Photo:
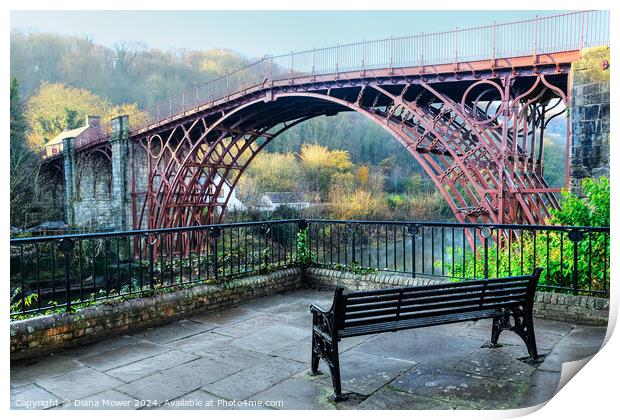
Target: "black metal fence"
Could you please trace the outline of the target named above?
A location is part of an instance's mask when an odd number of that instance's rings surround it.
[[[11,316],[22,316],[62,308],[71,310],[100,300],[146,294],[204,282],[219,282],[238,277],[301,264],[306,264],[362,272],[383,271],[423,277],[444,277],[456,280],[528,274],[537,266],[544,268],[540,284],[541,289],[579,294],[609,296],[609,228],[512,225],[481,225],[452,223],[295,220],[225,224],[169,229],[81,234],[11,239]]]
[[[313,263],[317,265],[339,267],[361,272],[375,270],[425,277],[447,277],[453,279],[477,279],[528,274],[536,267],[544,268],[539,285],[542,290],[558,291],[580,294],[609,296],[609,241],[610,235],[608,227],[582,227],[515,225],[497,225],[421,222],[392,222],[309,220],[309,244]]]
[[[47,311],[60,307],[71,309],[105,299],[149,293],[159,290],[204,282],[216,282],[253,273],[257,273],[294,265],[298,227],[297,220],[278,221],[241,223],[168,229],[37,237],[11,240],[11,314],[16,315]]]

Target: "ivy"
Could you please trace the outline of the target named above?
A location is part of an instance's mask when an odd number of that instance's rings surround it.
[[[312,260],[312,256],[309,245],[309,238],[308,227],[299,230],[297,234],[296,243],[294,262],[298,265],[303,266],[307,266]]]

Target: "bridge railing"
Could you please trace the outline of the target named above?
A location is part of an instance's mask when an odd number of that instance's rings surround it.
[[[532,57],[532,64],[536,63],[537,57],[543,54],[581,50],[588,47],[609,45],[609,12],[604,10],[592,11],[576,11],[524,20],[433,33],[358,42],[274,56],[267,56],[238,70],[159,102],[148,110],[148,119],[141,118],[141,124],[133,126],[135,130],[172,118],[201,106],[209,106],[220,100],[227,99],[258,86],[265,86],[274,81],[291,80],[298,77],[327,75],[353,71],[362,73],[369,70],[420,67],[421,72],[433,72],[432,66],[453,64],[455,71],[461,63],[486,60],[494,61],[514,57]]]
[[[455,280],[510,276],[531,272],[534,267],[544,267],[540,289],[594,296],[609,296],[610,243],[609,228],[441,223],[437,222],[397,222],[296,220],[239,223],[166,229],[65,235],[12,239],[10,243],[10,272],[11,316],[17,317],[65,308],[71,310],[103,300],[163,292],[194,284],[224,282],[234,278],[305,264],[364,273],[378,271],[417,277],[438,277]]]

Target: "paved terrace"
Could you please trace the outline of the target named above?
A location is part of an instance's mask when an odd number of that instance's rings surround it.
[[[514,333],[504,332],[500,338],[501,348],[484,347],[490,337],[491,321],[471,322],[348,339],[341,341],[341,362],[343,389],[353,393],[349,401],[335,405],[328,399],[332,392],[330,376],[309,377],[311,318],[308,308],[314,301],[328,306],[333,293],[304,290],[252,301],[230,309],[208,313],[160,327],[69,350],[36,361],[13,363],[11,370],[11,405],[15,408],[36,402],[51,409],[75,409],[75,399],[88,408],[216,408],[249,408],[241,404],[224,406],[226,401],[275,402],[282,409],[496,409],[524,407],[546,401],[554,392],[559,380],[562,362],[583,358],[593,354],[600,348],[605,332],[604,327],[588,327],[538,319],[535,323],[539,352],[545,356],[543,362],[537,366],[521,362],[527,355],[525,346]],[[328,371],[321,360],[322,372]]]

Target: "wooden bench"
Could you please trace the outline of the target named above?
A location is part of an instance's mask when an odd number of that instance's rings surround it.
[[[357,292],[347,292],[341,286],[336,289],[331,310],[325,310],[316,305],[310,305],[313,318],[312,338],[311,375],[317,375],[320,357],[324,360],[330,369],[334,391],[333,400],[342,400],[338,346],[338,342],[343,338],[466,321],[492,318],[491,344],[495,346],[501,332],[507,329],[516,333],[524,340],[531,358],[538,358],[532,316],[532,310],[535,292],[542,269],[537,267],[532,275],[458,282],[420,286],[383,289]]]

